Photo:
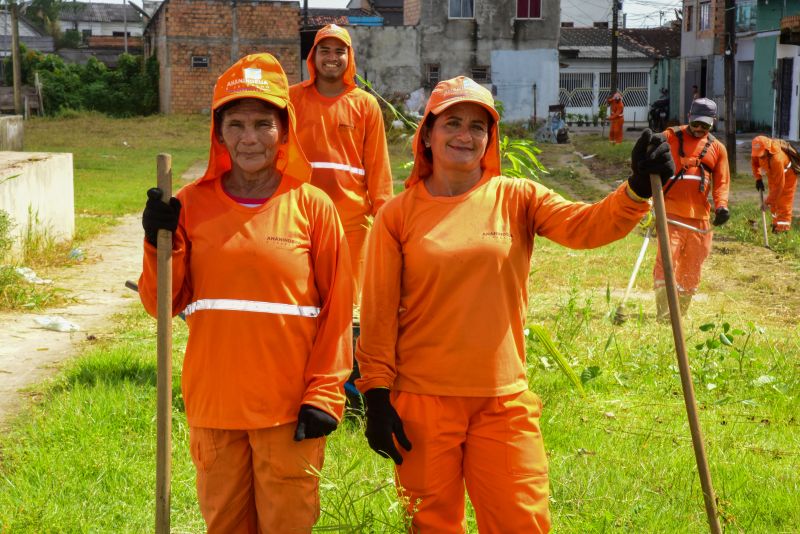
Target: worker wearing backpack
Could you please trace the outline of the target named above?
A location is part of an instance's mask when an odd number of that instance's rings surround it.
[[[714,101],[703,97],[692,102],[689,113],[689,124],[668,129],[664,133],[671,148],[677,173],[664,187],[665,203],[669,224],[669,241],[678,290],[681,313],[685,315],[700,282],[702,265],[710,253],[712,240],[711,223],[715,226],[723,224],[729,219],[728,198],[730,179],[727,150],[710,132],[717,114],[717,107]],[[654,269],[654,286],[656,294],[657,320],[668,321],[669,316],[662,258],[659,249]],[[709,222],[710,205],[708,199],[709,191],[712,196],[715,209],[713,223]]]
[[[800,157],[797,152],[788,142],[763,136],[758,136],[752,141],[751,160],[753,174],[756,180],[756,189],[763,192],[765,188],[762,176],[766,175],[770,192],[764,202],[771,212],[773,233],[777,233],[789,231],[791,227],[792,213],[794,196],[797,184],[797,169],[800,165]]]

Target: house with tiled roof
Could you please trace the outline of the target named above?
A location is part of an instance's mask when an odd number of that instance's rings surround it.
[[[677,105],[679,76],[680,32],[674,28],[652,28],[648,29],[620,29],[618,41],[618,72],[617,85],[623,97],[626,121],[646,124],[648,110],[651,103],[667,92],[675,103],[671,107],[673,119],[677,119]],[[568,113],[594,116],[610,95],[611,77],[610,69],[611,55],[611,29],[598,27],[585,28],[561,27],[558,47],[560,64],[559,79],[559,103],[565,105]]]

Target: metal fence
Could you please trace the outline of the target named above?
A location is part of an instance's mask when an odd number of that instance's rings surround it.
[[[595,73],[565,73],[561,72],[559,76],[559,103],[568,107],[587,107],[591,108],[594,98],[594,79]]]
[[[623,98],[623,102],[626,107],[649,107],[649,72],[619,72],[617,75],[617,87]],[[606,102],[610,95],[611,76],[610,72],[600,72],[600,84],[597,103],[598,106]]]

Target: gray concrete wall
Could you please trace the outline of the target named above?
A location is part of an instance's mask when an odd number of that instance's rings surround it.
[[[559,103],[559,64],[558,51],[554,49],[535,49],[531,50],[498,50],[491,54],[492,83],[497,89],[496,98],[502,101],[504,106],[504,120],[513,121],[533,118],[533,85],[536,84],[536,119],[545,119],[548,114],[548,106]]]
[[[353,26],[348,28],[352,39],[356,57],[356,64],[358,73],[368,79],[379,93],[388,98],[396,93],[408,93],[420,87],[422,76],[420,61],[419,34],[416,27],[391,26],[381,27]]]
[[[0,116],[0,151],[19,151],[23,150],[24,132],[24,128],[23,117],[20,115]]]
[[[30,222],[34,225],[33,230],[41,234],[45,234],[59,241],[72,240],[74,233],[74,202],[72,153],[46,153],[0,152],[0,208],[10,215],[14,224],[11,234],[16,241],[14,251],[19,252],[22,239],[26,234]]]

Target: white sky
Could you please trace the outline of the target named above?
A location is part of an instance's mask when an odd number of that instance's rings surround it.
[[[682,6],[682,0],[623,0],[623,13],[627,13],[627,27],[655,27],[659,25],[659,21],[664,22],[675,18],[674,9]],[[350,0],[308,0],[310,8],[345,8]],[[584,0],[592,3],[597,2],[608,4],[610,13],[611,0]],[[133,0],[137,5],[141,5],[141,0]],[[105,2],[114,3],[114,0],[99,0]],[[298,0],[301,6],[303,6],[303,0]],[[115,1],[122,4],[122,0],[115,0]]]

